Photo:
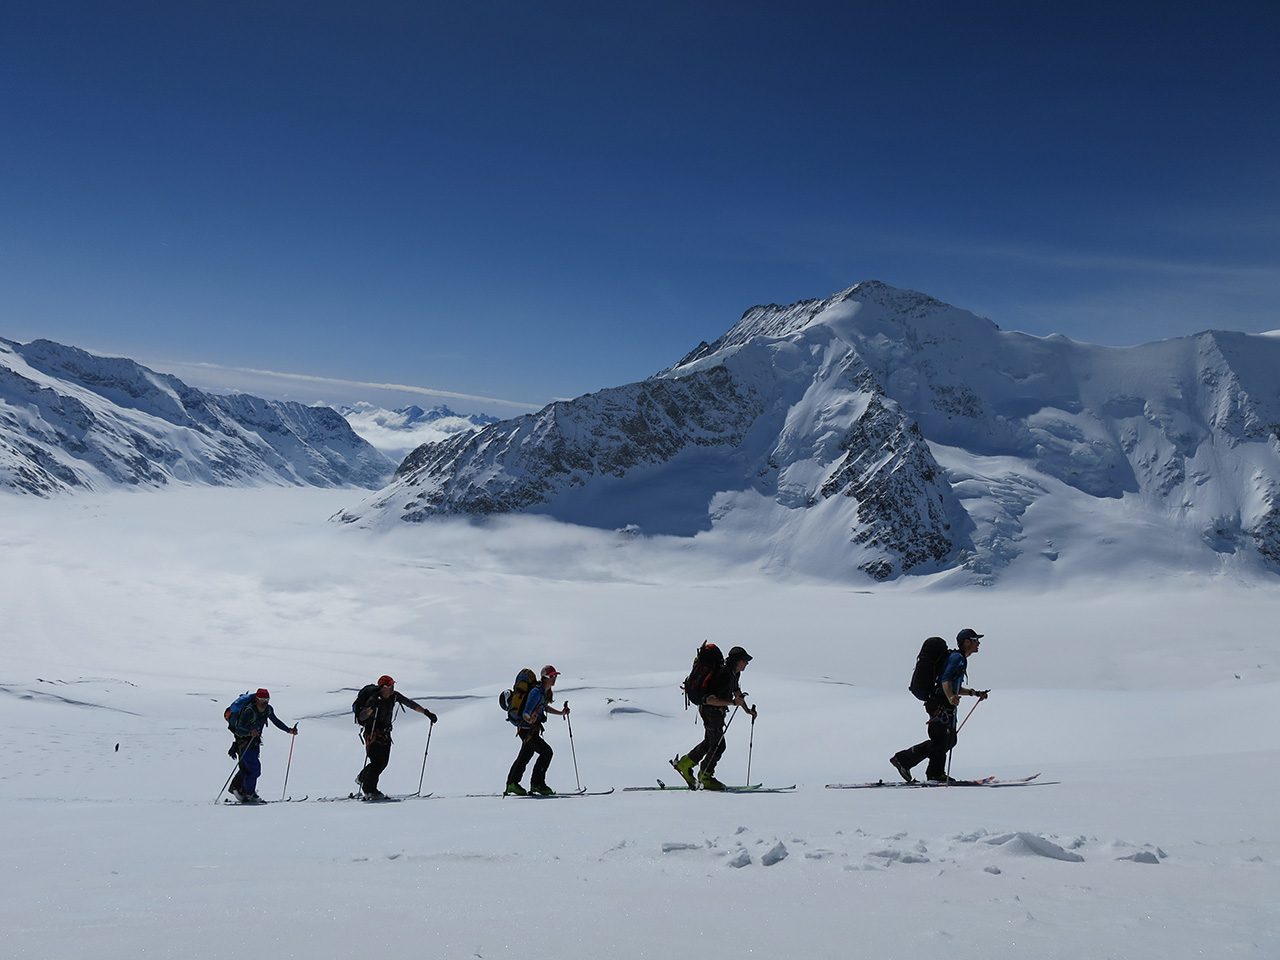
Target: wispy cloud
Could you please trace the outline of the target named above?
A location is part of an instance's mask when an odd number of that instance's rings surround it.
[[[280,396],[312,402],[354,403],[370,399],[373,393],[402,398],[403,403],[415,398],[452,402],[481,409],[498,408],[526,411],[539,409],[542,405],[407,384],[358,381],[304,374],[220,365],[206,362],[168,361],[143,361],[155,369],[170,373],[198,388],[214,391],[255,393],[259,395]]]
[[[1052,268],[1074,270],[1100,270],[1158,275],[1175,275],[1209,277],[1238,280],[1280,280],[1280,268],[1273,266],[1259,266],[1093,253],[1078,251],[1052,251],[1010,247],[957,247],[949,251],[952,255],[981,257],[1009,261],[1018,261]]]

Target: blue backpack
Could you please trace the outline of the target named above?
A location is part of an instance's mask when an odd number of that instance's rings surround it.
[[[224,710],[224,718],[227,722],[229,731],[236,732],[236,725],[238,721],[238,717],[245,708],[254,702],[256,694],[253,692],[245,692],[236,698],[229,707]]]

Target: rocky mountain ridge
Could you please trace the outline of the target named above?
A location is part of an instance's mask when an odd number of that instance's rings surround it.
[[[681,536],[734,535],[757,540],[765,564],[842,576],[858,571],[878,580],[949,571],[972,582],[989,582],[1012,564],[1069,558],[1072,526],[1085,511],[1099,528],[1150,538],[1152,553],[1174,568],[1280,570],[1280,338],[1218,331],[1134,347],[1112,348],[1000,330],[993,322],[921,294],[869,281],[822,300],[754,307],[717,342],[702,345],[651,379],[605,390],[412,451],[388,487],[340,515],[344,521],[376,526],[448,516],[535,513],[578,524]]]
[[[42,339],[23,344],[0,338],[0,490],[45,496],[68,491],[105,489],[115,486],[159,487],[174,482],[217,485],[380,486],[390,476],[394,465],[353,432],[345,420],[332,409],[242,395],[222,396],[207,394],[128,359],[104,357]]]

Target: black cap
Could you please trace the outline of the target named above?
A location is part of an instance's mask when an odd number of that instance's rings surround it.
[[[745,664],[750,662],[753,658],[740,646],[733,646],[730,650],[726,658],[726,663],[741,662]]]
[[[980,640],[984,635],[979,634],[970,628],[963,628],[957,635],[956,639],[958,643],[968,640]]]

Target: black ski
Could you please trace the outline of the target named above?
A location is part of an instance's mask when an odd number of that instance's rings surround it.
[[[386,795],[379,797],[367,797],[356,793],[352,793],[345,796],[319,797],[315,802],[334,802],[357,801],[367,803],[392,803],[415,799],[426,799],[432,797],[432,793],[422,794]]]
[[[796,790],[796,785],[786,786],[773,786],[767,787],[762,784],[753,784],[751,785],[726,785],[723,791],[710,791],[700,790],[696,792],[758,793],[771,793],[790,792]],[[624,792],[639,791],[682,791],[689,792],[693,789],[684,783],[669,785],[658,779],[655,786],[632,786],[623,788]]]
[[[835,783],[826,785],[827,789],[925,788],[936,788],[952,786],[961,787],[997,787],[1018,786],[1031,784],[1041,775],[1038,773],[1027,777],[1008,779],[988,778],[945,781],[916,780],[910,781],[881,781],[861,783]]]
[[[467,794],[463,796],[470,798],[499,798],[508,797],[518,799],[550,799],[608,795],[614,793],[614,788],[598,791],[590,791],[584,788],[580,790],[561,792],[545,795],[531,793],[523,794],[493,793]]]

